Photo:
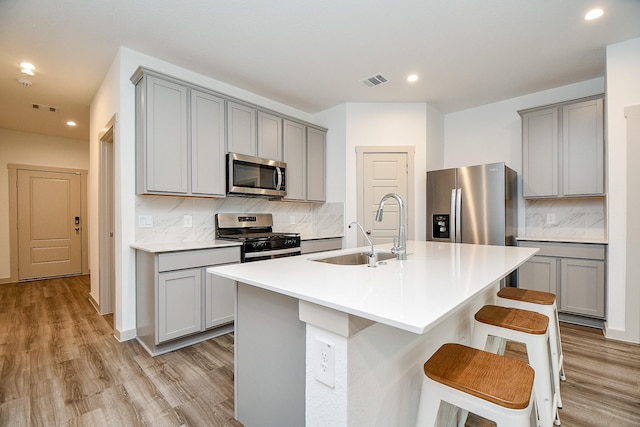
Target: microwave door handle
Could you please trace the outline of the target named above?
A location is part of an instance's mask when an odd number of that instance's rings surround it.
[[[280,181],[280,171],[279,167],[275,167],[273,173],[273,183],[272,181],[273,187],[275,190],[279,189]]]
[[[280,167],[276,167],[275,171],[276,175],[276,184],[275,188],[276,190],[280,190],[282,186],[282,172]]]

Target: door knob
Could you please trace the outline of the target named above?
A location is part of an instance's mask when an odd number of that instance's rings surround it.
[[[367,230],[366,233],[367,235],[371,235],[371,231],[369,230]]]
[[[80,227],[75,227],[75,231],[79,231],[80,229]]]

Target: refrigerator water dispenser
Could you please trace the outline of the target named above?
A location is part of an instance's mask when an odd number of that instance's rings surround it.
[[[449,222],[450,214],[433,214],[433,225],[432,223],[433,230],[433,239],[449,239]]]

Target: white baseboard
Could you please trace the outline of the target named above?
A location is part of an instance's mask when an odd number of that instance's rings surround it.
[[[114,329],[114,335],[119,342],[129,341],[127,340],[135,339],[137,335],[137,331],[136,329],[132,329],[121,331],[117,329]]]

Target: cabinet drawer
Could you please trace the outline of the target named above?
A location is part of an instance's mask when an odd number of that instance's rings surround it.
[[[517,246],[524,247],[538,248],[541,250],[535,255],[544,256],[559,257],[570,258],[604,260],[606,245],[598,244],[561,243],[528,241],[519,241]]]
[[[236,262],[240,262],[240,246],[234,247],[217,248],[186,251],[172,252],[159,254],[158,259],[158,268],[159,272],[209,266]]]
[[[301,242],[301,253],[304,254],[341,249],[342,247],[342,238],[329,238],[327,239],[309,240]]]

